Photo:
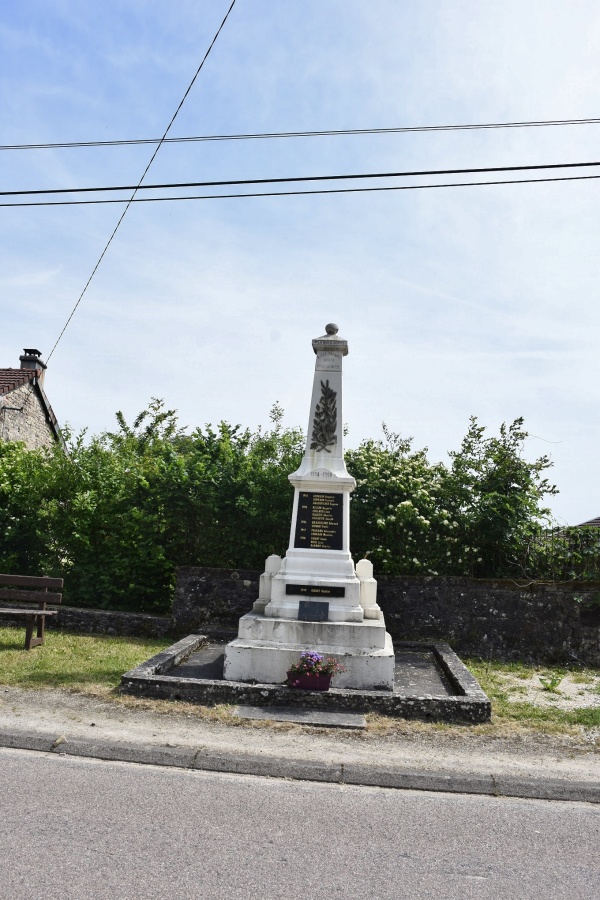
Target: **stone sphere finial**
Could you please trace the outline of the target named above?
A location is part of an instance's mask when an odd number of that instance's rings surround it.
[[[337,325],[333,323],[328,323],[325,327],[326,334],[331,335],[336,335],[339,329]]]

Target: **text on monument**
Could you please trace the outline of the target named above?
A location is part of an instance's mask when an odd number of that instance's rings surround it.
[[[294,548],[337,550],[343,550],[343,509],[344,495],[336,493],[326,493],[299,491]]]

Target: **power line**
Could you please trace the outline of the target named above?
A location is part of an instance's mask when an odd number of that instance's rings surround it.
[[[97,262],[55,343],[47,359],[49,361],[55,350],[88,288],[136,195],[146,175],[185,101],[229,16],[237,0],[232,1],[204,56],[171,119],[162,137],[159,141],[140,179],[124,209]]]
[[[427,126],[407,126],[380,128],[319,130],[305,131],[275,132],[216,135],[185,136],[174,138],[125,139],[120,140],[88,141],[0,145],[0,151],[21,150],[56,149],[143,145],[159,143],[174,143],[251,140],[315,137],[439,132],[469,130],[480,130],[600,124],[600,118],[586,118],[582,119],[540,120],[517,122],[487,123]]]
[[[365,173],[249,179],[175,183],[124,185],[103,186],[83,188],[21,190],[17,191],[0,191],[0,196],[20,196],[101,192],[153,190],[164,189],[207,187],[224,187],[238,185],[246,185],[348,180],[449,175],[480,174],[499,172],[594,167],[600,165],[600,161],[582,162],[470,168],[402,171],[377,173]]]
[[[586,176],[565,176],[531,179],[515,179],[478,182],[462,182],[410,185],[320,189],[300,191],[249,192],[243,193],[155,197],[137,197],[128,201],[124,199],[55,201],[43,201],[0,203],[0,207],[26,207],[90,205],[129,203],[142,203],[220,199],[267,197],[294,196],[372,192],[403,191],[459,187],[479,187],[491,185],[530,184],[600,179],[600,175],[590,175]]]

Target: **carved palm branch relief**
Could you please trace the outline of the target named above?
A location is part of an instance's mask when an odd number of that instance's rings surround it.
[[[322,394],[319,402],[316,407],[313,425],[311,449],[322,451],[331,452],[328,448],[337,443],[337,417],[336,392],[329,387],[329,379],[325,383],[321,381]]]

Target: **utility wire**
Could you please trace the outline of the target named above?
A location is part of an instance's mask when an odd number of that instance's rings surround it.
[[[59,206],[112,204],[125,203],[143,203],[198,200],[264,197],[294,196],[370,192],[401,191],[459,187],[476,187],[492,185],[530,184],[554,182],[561,182],[600,179],[600,175],[590,175],[586,176],[562,176],[532,179],[516,179],[479,182],[459,182],[413,185],[320,189],[301,191],[252,192],[242,193],[155,197],[137,197],[128,201],[121,199],[54,201],[41,201],[0,203],[0,207]]]
[[[22,190],[18,191],[0,191],[0,196],[19,196],[100,192],[153,190],[164,189],[245,185],[349,180],[446,175],[478,174],[500,172],[593,167],[600,166],[600,161],[489,167],[425,170],[414,170],[378,173],[362,173],[312,176],[301,176],[270,178],[176,183],[149,184],[106,186],[83,188]]]
[[[336,136],[370,135],[404,133],[416,133],[514,128],[521,128],[600,124],[600,118],[586,118],[582,119],[540,120],[517,122],[424,126],[353,129],[323,130],[288,132],[245,133],[238,134],[187,136],[166,138],[65,142],[0,145],[0,150],[29,150],[144,145],[149,144],[247,140]]]
[[[145,177],[164,141],[206,61],[237,0],[232,0],[230,5],[204,56],[171,119],[162,137],[159,141],[140,179],[122,213],[99,258],[53,347],[47,359],[49,361],[75,313],[119,228]]]

